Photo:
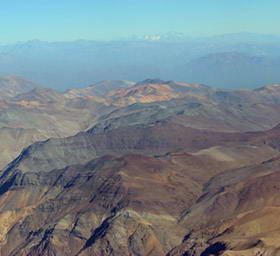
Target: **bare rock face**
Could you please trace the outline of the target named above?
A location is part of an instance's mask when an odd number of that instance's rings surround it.
[[[186,153],[170,153],[155,157],[133,154],[122,156],[106,156],[78,165],[71,165],[64,168],[45,171],[40,171],[36,165],[24,171],[20,168],[20,159],[18,167],[7,169],[1,178],[0,189],[0,222],[4,224],[0,234],[0,249],[2,255],[74,255],[165,255],[175,250],[175,254],[169,255],[180,255],[182,240],[184,247],[191,237],[196,244],[188,245],[189,250],[197,249],[198,240],[203,250],[208,246],[206,242],[193,237],[193,230],[188,236],[189,225],[186,224],[188,213],[196,206],[196,202],[203,201],[205,187],[211,188],[212,184],[219,184],[211,177],[219,177],[225,175],[226,171],[251,165],[257,162],[264,162],[278,153],[269,146],[237,146],[233,147],[216,147],[202,150],[192,154]]]
[[[275,255],[279,255],[279,224],[277,218],[279,211],[279,200],[278,196],[279,186],[279,157],[255,165],[235,170],[227,171],[211,179],[204,188],[204,193],[189,210],[185,214],[179,222],[189,230],[189,237],[182,244],[171,251],[169,255],[178,255],[187,251],[191,255]]]
[[[119,128],[138,125],[146,125],[164,121],[196,129],[219,132],[231,132],[259,131],[274,127],[280,121],[279,85],[267,86],[255,91],[245,90],[228,91],[213,89],[203,85],[191,84],[173,81],[164,81],[157,79],[150,79],[137,83],[126,81],[104,81],[83,89],[73,89],[61,94],[50,89],[39,88],[33,83],[15,76],[1,76],[0,81],[0,138],[5,138],[3,143],[8,145],[0,156],[0,169],[4,168],[6,164],[19,155],[22,150],[36,141],[52,138],[59,138],[73,135],[83,130],[88,130],[92,133],[100,133]],[[14,139],[10,136],[15,130],[19,131]],[[34,131],[34,135],[30,135],[30,130]]]
[[[0,173],[0,255],[11,256],[90,256],[94,255],[101,256],[196,256],[219,255],[270,256],[279,255],[280,247],[279,197],[280,143],[279,116],[278,86],[269,86],[254,91],[240,90],[232,92],[212,89],[205,86],[150,79],[137,84],[120,82],[124,88],[112,91],[105,89],[99,96],[94,93],[102,84],[81,90],[72,90],[63,94],[42,88],[23,93],[0,102],[0,149],[7,162],[15,157]],[[103,82],[110,88],[117,85],[112,82]],[[263,128],[272,128],[265,131],[259,131]],[[20,156],[15,156],[25,147]]]
[[[106,109],[112,109],[103,103],[91,98],[80,97],[73,99],[68,99],[62,94],[49,89],[41,88],[36,88],[26,92],[31,87],[26,87],[24,82],[20,80],[16,86],[22,86],[23,90],[15,89],[16,93],[11,96],[8,96],[1,92],[8,86],[1,88],[1,77],[0,79],[0,93],[3,99],[0,99],[0,138],[2,142],[0,149],[3,149],[0,159],[0,169],[4,168],[10,161],[18,156],[22,150],[37,141],[42,141],[51,138],[59,138],[73,135],[87,128],[99,114],[96,113],[106,113]]]
[[[199,186],[171,163],[166,161],[145,156],[133,155],[122,157],[113,157],[109,156],[81,165],[71,166],[64,169],[56,170],[46,173],[23,173],[19,171],[4,178],[1,188],[2,200],[11,202],[1,209],[10,217],[7,221],[9,232],[2,234],[1,253],[5,255],[142,255],[162,255],[180,242],[184,230],[177,223],[180,212],[196,198],[200,191]],[[176,191],[175,187],[181,188]]]
[[[253,136],[250,134],[215,132],[211,131],[188,128],[181,125],[163,121],[145,125],[138,125],[115,129],[104,133],[96,134],[90,132],[83,132],[71,137],[60,139],[50,139],[46,141],[35,143],[22,152],[20,156],[16,159],[4,169],[4,173],[13,169],[18,169],[24,172],[32,170],[43,171],[49,171],[55,168],[62,168],[72,164],[80,163],[84,163],[92,159],[109,154],[119,154],[140,153],[150,155],[156,155],[185,150],[189,152],[207,148],[212,146],[249,140]]]

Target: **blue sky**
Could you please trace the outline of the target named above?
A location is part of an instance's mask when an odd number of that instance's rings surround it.
[[[52,41],[58,41],[82,39],[110,40],[134,35],[157,34],[173,31],[184,33],[193,36],[204,36],[228,33],[248,32],[280,35],[279,25],[280,21],[280,0],[274,0],[160,0],[38,0],[10,0],[0,2],[0,42],[12,42],[36,39]]]

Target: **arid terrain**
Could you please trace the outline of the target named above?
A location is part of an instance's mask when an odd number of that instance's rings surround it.
[[[70,89],[64,92],[56,92],[16,76],[0,76],[0,255],[7,256],[213,256],[280,256],[280,147],[280,84],[267,85],[255,90],[242,89],[234,90],[215,89],[204,85],[154,79],[148,79],[139,82],[125,81],[105,81],[80,89]]]

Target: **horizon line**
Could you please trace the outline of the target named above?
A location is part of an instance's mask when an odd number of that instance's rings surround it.
[[[122,37],[111,39],[93,39],[81,38],[65,40],[46,40],[38,38],[5,42],[6,41],[0,41],[0,46],[6,45],[19,44],[34,42],[53,43],[58,43],[77,42],[81,41],[96,42],[101,42],[136,41],[148,41],[152,42],[163,41],[173,41],[165,38],[164,37],[172,34],[176,35],[177,34],[182,36],[181,41],[194,40],[198,39],[213,38],[226,36],[243,35],[263,36],[274,37],[278,38],[280,41],[280,34],[262,33],[258,33],[245,31],[229,33],[218,34],[208,35],[191,35],[175,31],[170,31],[165,33],[152,33],[140,35],[130,35],[126,37]],[[154,39],[151,37],[160,37]],[[176,39],[179,40],[179,38]]]

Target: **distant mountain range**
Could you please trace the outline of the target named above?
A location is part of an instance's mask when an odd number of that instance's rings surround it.
[[[239,52],[224,52],[222,53],[213,53],[195,59],[187,63],[178,73],[178,77],[180,77],[180,73],[184,74],[181,79],[188,77],[190,82],[196,82],[200,80],[201,83],[212,84],[222,89],[226,83],[231,89],[246,88],[255,88],[260,86],[263,84],[271,84],[276,83],[279,79],[280,57],[262,56],[255,56]]]
[[[172,31],[169,32],[160,34],[153,34],[138,36],[137,35],[130,37],[124,39],[129,40],[135,40],[168,41],[194,41],[198,42],[205,41],[211,42],[236,43],[253,43],[257,44],[260,43],[266,43],[279,42],[280,38],[280,35],[263,34],[259,34],[247,32],[222,34],[214,36],[189,36],[183,33]]]
[[[36,82],[46,87],[50,87],[60,91],[64,91],[70,88],[77,88],[104,80],[121,80],[140,81],[148,77],[160,77],[166,80],[177,80],[194,83],[204,83],[213,87],[228,88],[256,88],[265,84],[278,83],[280,79],[279,75],[280,37],[271,35],[263,35],[248,33],[230,34],[212,37],[201,37],[197,38],[187,37],[179,33],[170,33],[162,35],[149,35],[141,37],[135,37],[129,40],[111,41],[106,42],[81,40],[70,42],[47,42],[36,40],[6,45],[0,45],[0,74],[16,74]]]

